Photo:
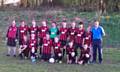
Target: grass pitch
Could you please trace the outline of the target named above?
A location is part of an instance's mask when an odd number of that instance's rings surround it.
[[[29,14],[31,14],[31,12],[29,11],[0,11],[0,72],[120,72],[120,49],[119,47],[115,48],[111,48],[110,49],[111,45],[118,46],[120,45],[120,37],[119,39],[120,29],[119,31],[120,27],[120,14],[118,13],[114,13],[110,15],[112,17],[109,19],[112,19],[111,22],[110,22],[103,24],[102,24],[105,29],[107,36],[108,37],[104,38],[104,45],[108,45],[109,48],[104,48],[103,51],[103,55],[104,59],[103,64],[92,64],[84,66],[80,65],[70,64],[64,64],[66,63],[60,64],[55,64],[43,63],[38,61],[36,64],[33,64],[29,61],[31,60],[19,60],[19,58],[10,57],[6,57],[6,51],[7,49],[5,45],[5,35],[7,30],[6,29],[8,28],[9,24],[11,18],[9,17],[13,16],[15,17],[18,16],[27,20],[29,20]],[[53,15],[53,19],[55,17],[59,17],[58,19],[63,17],[64,16],[68,17],[68,18],[77,16],[81,17],[86,18],[89,20],[92,20],[93,16],[94,18],[95,13],[87,13],[81,12],[83,13],[64,12],[60,12],[57,14]],[[32,13],[34,14],[35,12],[36,17],[38,20],[43,17],[44,17],[45,12],[33,11]],[[86,24],[87,24],[88,21],[85,20]],[[15,18],[17,19],[19,17]]]
[[[6,47],[2,46],[0,46],[0,72],[119,72],[120,70],[120,49],[116,48],[104,48],[103,53],[104,59],[103,64],[91,64],[83,66],[84,65],[68,64],[65,63],[61,64],[52,64],[44,62],[43,63],[39,61],[38,60],[36,64],[31,63],[31,61],[29,60],[19,60],[19,58],[9,57],[5,56],[6,52],[5,54],[6,50]]]

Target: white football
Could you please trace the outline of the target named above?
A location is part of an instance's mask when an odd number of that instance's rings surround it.
[[[86,57],[89,58],[89,54],[86,54]]]
[[[71,55],[73,58],[75,56],[75,52],[72,52]]]
[[[55,59],[54,58],[50,58],[49,61],[50,63],[54,63],[55,61]]]
[[[63,55],[60,53],[58,53],[58,56],[61,57]]]

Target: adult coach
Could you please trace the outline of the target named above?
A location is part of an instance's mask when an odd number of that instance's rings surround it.
[[[103,60],[102,55],[102,37],[106,35],[105,34],[103,27],[99,25],[99,21],[95,21],[94,25],[91,29],[92,34],[92,38],[93,40],[92,41],[93,45],[92,43],[93,47],[93,63],[96,63],[97,49],[98,51],[98,57],[100,65],[102,62],[102,58]]]

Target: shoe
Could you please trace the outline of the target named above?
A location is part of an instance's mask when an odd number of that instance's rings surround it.
[[[13,57],[16,57],[16,55],[13,55]]]
[[[55,60],[56,64],[58,61],[59,60]]]
[[[83,61],[79,61],[78,64],[81,65],[83,64]]]
[[[36,63],[36,59],[32,59],[33,64],[35,61]]]
[[[24,59],[27,60],[29,58],[25,56]]]
[[[5,55],[8,56],[10,56],[10,54]]]
[[[60,65],[62,62],[63,61],[59,61]]]
[[[102,64],[102,61],[99,61],[99,64]]]
[[[96,61],[92,61],[92,64],[96,64]]]
[[[22,54],[19,54],[20,60],[23,60],[23,58]]]
[[[35,56],[34,58],[32,55],[31,60],[33,63],[36,62]]]
[[[46,61],[42,59],[42,60],[39,61],[44,62]]]

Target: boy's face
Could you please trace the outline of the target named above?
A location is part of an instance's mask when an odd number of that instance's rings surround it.
[[[32,22],[33,27],[34,26],[36,26],[36,23],[34,19]]]
[[[16,24],[15,19],[12,23],[13,28]]]
[[[57,37],[55,38],[54,39],[55,43],[58,43],[59,39]]]
[[[83,24],[81,24],[80,26],[79,24],[79,29],[83,29]]]
[[[63,28],[66,28],[67,23],[65,22],[62,23]]]
[[[72,22],[71,26],[72,24],[72,28],[75,28],[76,23],[74,22]]]
[[[45,26],[46,26],[46,21],[42,21],[42,25]]]
[[[25,26],[25,22],[23,21],[22,20],[21,26],[25,27],[23,26]]]
[[[52,23],[52,27],[55,28],[56,26],[56,24],[54,23]]]

